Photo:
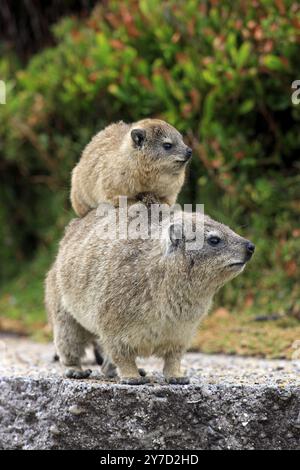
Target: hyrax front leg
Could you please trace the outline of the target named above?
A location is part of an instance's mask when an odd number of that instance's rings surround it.
[[[139,385],[149,383],[150,379],[147,377],[145,377],[145,372],[138,369],[135,360],[135,355],[129,353],[123,354],[119,354],[114,353],[112,356],[113,360],[116,364],[119,370],[120,380],[122,384],[135,385]]]
[[[87,378],[92,372],[90,369],[82,370],[81,365],[81,360],[85,352],[85,348],[91,340],[92,335],[86,330],[69,314],[64,309],[60,308],[53,318],[53,327],[55,347],[64,370],[64,374],[67,378],[80,379]]]
[[[165,355],[164,360],[164,364],[163,373],[165,377],[167,382],[170,384],[178,385],[182,385],[189,384],[189,378],[182,373],[181,368],[181,363],[183,352],[172,352]]]

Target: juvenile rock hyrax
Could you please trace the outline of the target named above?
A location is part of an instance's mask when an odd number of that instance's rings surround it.
[[[119,196],[127,196],[129,204],[141,199],[141,194],[148,193],[154,194],[155,201],[171,205],[175,203],[178,194],[184,182],[186,163],[191,158],[192,150],[184,144],[181,134],[169,124],[161,120],[155,119],[145,119],[132,124],[127,124],[121,121],[110,125],[96,135],[86,147],[79,162],[72,172],[71,201],[74,210],[78,216],[82,217],[90,210],[97,207],[100,202],[108,202],[117,206]]]
[[[155,239],[104,240],[99,238],[104,221],[94,210],[81,219],[76,219],[70,223],[61,242],[57,258],[46,279],[46,305],[53,324],[55,345],[67,377],[87,377],[90,372],[81,370],[81,359],[88,344],[98,338],[105,352],[117,366],[122,382],[132,384],[144,383],[150,379],[140,376],[136,363],[136,357],[154,355],[164,359],[163,373],[169,383],[186,384],[188,380],[181,371],[181,359],[198,327],[200,320],[205,316],[218,289],[241,272],[254,252],[254,245],[234,232],[226,226],[200,214],[177,213],[175,220],[167,226],[161,238]],[[187,249],[195,234],[191,235],[186,228],[189,221],[198,235],[196,223],[204,220],[204,244],[193,250]],[[182,229],[182,238],[177,235]]]

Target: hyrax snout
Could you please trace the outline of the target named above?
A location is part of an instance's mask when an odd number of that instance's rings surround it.
[[[96,135],[86,147],[79,162],[72,172],[71,199],[73,208],[78,216],[82,217],[90,210],[98,207],[99,203],[108,202],[117,205],[120,196],[126,196],[132,204],[140,199],[140,193],[152,193],[158,203],[174,204],[184,181],[186,165],[192,155],[192,151],[183,141],[181,134],[171,125],[161,120],[155,119],[145,119],[129,125],[121,121],[110,125]]]
[[[55,346],[68,376],[75,377],[86,376],[87,372],[81,370],[81,359],[87,345],[98,338],[105,352],[117,366],[122,382],[134,384],[143,383],[150,379],[140,376],[136,363],[136,357],[154,355],[164,359],[163,373],[168,383],[181,384],[188,383],[188,379],[181,370],[181,360],[201,320],[208,311],[214,295],[220,287],[241,273],[254,252],[254,245],[234,232],[226,226],[200,214],[177,212],[170,223],[161,222],[156,229],[160,231],[160,236],[147,239],[123,239],[105,240],[100,237],[105,222],[95,209],[81,219],[77,219],[70,223],[61,242],[57,258],[46,279],[46,305],[53,324]]]

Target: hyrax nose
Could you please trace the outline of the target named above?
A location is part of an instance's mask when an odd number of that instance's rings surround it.
[[[252,256],[255,250],[255,245],[251,242],[247,242],[246,245],[247,258],[250,259]]]
[[[192,154],[192,149],[188,147],[187,146],[185,154],[187,158],[191,158]]]

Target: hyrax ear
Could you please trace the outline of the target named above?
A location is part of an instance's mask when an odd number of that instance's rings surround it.
[[[182,238],[182,226],[177,223],[178,224],[171,224],[169,227],[169,238],[172,245],[176,247],[177,246],[179,245],[180,241]]]
[[[172,251],[179,247],[183,240],[183,236],[182,225],[178,224],[179,223],[175,223],[170,225],[168,230],[169,240],[169,250],[167,251]]]
[[[131,131],[131,135],[132,139],[136,146],[141,147],[146,137],[146,131],[143,129],[134,129]]]

